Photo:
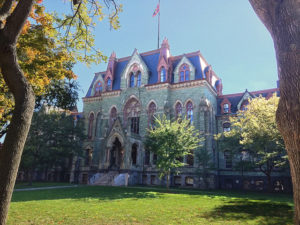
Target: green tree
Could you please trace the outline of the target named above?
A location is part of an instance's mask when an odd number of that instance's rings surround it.
[[[300,37],[299,27],[300,25],[299,20],[300,16],[299,5],[299,0],[249,0],[255,12],[266,27],[270,33],[273,39],[276,56],[280,86],[280,100],[277,112],[277,121],[278,127],[283,137],[288,155],[293,186],[295,210],[295,214],[294,221],[296,225],[300,224],[300,143],[299,139],[300,133],[300,109],[300,87],[299,64],[300,59],[299,55]]]
[[[46,112],[43,109],[39,112],[34,113],[31,126],[25,145],[21,161],[20,168],[26,172],[30,185],[32,181],[32,176],[35,171],[39,170],[44,171],[47,175],[47,170],[56,167],[60,167],[62,170],[66,168],[65,162],[72,159],[73,156],[82,156],[82,141],[85,139],[83,122],[79,120],[75,125],[73,116],[69,115],[64,112],[55,112],[57,111]]]
[[[42,3],[42,0],[0,0],[0,68],[4,83],[0,82],[0,89],[7,89],[13,100],[8,102],[4,101],[4,106],[0,108],[0,117],[2,113],[6,116],[6,106],[13,107],[13,113],[9,119],[9,126],[5,138],[3,146],[0,152],[0,194],[0,224],[5,224],[18,169],[23,149],[30,126],[35,104],[35,94],[37,89],[34,84],[45,84],[44,81],[48,81],[52,79],[44,79],[38,76],[40,70],[36,70],[32,69],[30,73],[26,74],[18,57],[22,58],[22,53],[17,50],[20,36],[31,24],[34,20],[35,25],[40,24],[45,28],[44,30],[54,45],[53,49],[62,52],[58,56],[66,59],[57,64],[55,63],[45,63],[42,68],[49,66],[55,68],[62,65],[64,61],[68,61],[68,54],[63,54],[69,52],[75,61],[83,61],[87,63],[99,62],[103,57],[101,52],[93,48],[94,44],[93,30],[97,21],[102,21],[106,14],[98,0],[92,1],[85,0],[75,1],[70,1],[71,7],[71,11],[63,15],[53,14],[46,14],[40,17],[39,13],[42,8],[38,6]],[[116,4],[114,0],[103,0],[104,5],[113,5],[107,16],[111,25],[115,29],[119,27],[118,18],[118,14],[121,10],[120,6]],[[47,54],[33,54],[28,50],[28,56],[32,57],[36,55],[42,60]],[[0,101],[7,97],[5,93],[4,97],[0,95]],[[42,46],[39,41],[36,46]],[[36,79],[40,82],[30,82]],[[28,64],[33,65],[33,62]]]
[[[230,118],[231,126],[231,130],[218,135],[217,137],[220,149],[225,150],[229,149],[232,153],[232,155],[241,155],[242,151],[248,154],[252,158],[240,161],[238,167],[241,169],[247,168],[251,165],[251,161],[262,172],[267,176],[269,190],[272,190],[271,176],[274,169],[286,166],[287,158],[283,140],[277,126],[275,117],[279,99],[275,95],[268,100],[261,96],[253,99],[249,99],[249,104],[245,111],[239,111],[236,116]],[[249,149],[246,151],[243,149]]]
[[[198,166],[197,171],[200,177],[200,179],[202,179],[205,186],[203,187],[205,188],[209,188],[209,180],[208,182],[210,172],[215,169],[214,163],[210,160],[213,158],[211,153],[210,153],[202,146],[200,149],[195,152],[195,157],[198,163]]]
[[[149,129],[145,139],[145,147],[149,150],[157,155],[156,165],[159,171],[160,178],[165,176],[167,181],[166,185],[169,190],[170,182],[170,176],[171,172],[178,173],[178,168],[185,165],[181,160],[185,155],[193,154],[195,149],[198,147],[202,140],[199,137],[199,133],[191,123],[190,120],[185,119],[173,121],[166,119],[166,116],[162,116],[161,118],[156,118],[154,127]]]

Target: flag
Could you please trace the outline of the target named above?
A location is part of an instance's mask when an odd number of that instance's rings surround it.
[[[153,17],[155,17],[159,12],[160,11],[159,4],[158,4],[152,16]]]

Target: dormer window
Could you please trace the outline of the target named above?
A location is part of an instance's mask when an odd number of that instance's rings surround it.
[[[141,73],[139,70],[137,77],[137,87],[140,87],[141,85]]]
[[[241,105],[240,110],[242,111],[246,111],[247,109],[248,104],[249,104],[248,100],[244,100]]]
[[[165,82],[166,80],[166,69],[163,67],[162,66],[160,73],[160,82]]]
[[[135,81],[134,74],[132,73],[130,73],[130,87],[134,87],[135,86],[135,82],[133,81]]]
[[[106,82],[106,90],[109,91],[113,88],[111,87],[112,85],[111,79],[109,77]]]
[[[229,104],[227,103],[226,102],[223,106],[223,112],[225,113],[229,113]]]
[[[189,81],[190,79],[190,70],[188,65],[187,64],[183,64],[180,68],[179,72],[180,76],[180,77],[179,81],[181,82],[185,81]]]
[[[100,94],[102,91],[102,83],[99,81],[98,81],[95,86],[95,96],[100,95]]]

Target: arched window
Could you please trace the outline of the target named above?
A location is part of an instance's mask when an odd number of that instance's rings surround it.
[[[153,102],[151,102],[148,109],[149,125],[149,126],[153,127],[155,123],[155,120],[154,115],[156,111],[156,104]]]
[[[102,91],[102,83],[99,81],[98,81],[95,86],[95,96],[101,95],[100,94]]]
[[[114,122],[117,118],[117,110],[114,106],[111,110],[110,115],[110,126],[112,126]]]
[[[135,86],[134,80],[135,82],[134,74],[132,73],[130,73],[130,85],[128,86],[133,87]]]
[[[187,120],[188,118],[191,122],[192,124],[193,120],[193,105],[191,101],[189,101],[186,106],[187,116]]]
[[[182,104],[179,102],[178,102],[175,107],[175,113],[176,119],[180,117],[181,117],[182,113]]]
[[[89,121],[88,132],[88,138],[91,139],[92,139],[93,133],[93,127],[94,117],[94,113],[91,113],[89,117]]]
[[[165,82],[166,80],[166,69],[163,67],[162,66],[160,73],[160,82]]]
[[[180,82],[187,81],[191,80],[190,79],[190,70],[188,65],[187,64],[183,64],[180,68],[179,72],[180,76]]]
[[[132,146],[131,155],[132,165],[136,165],[137,163],[137,144],[133,144]]]
[[[137,86],[140,87],[141,85],[141,73],[139,70],[137,77]]]
[[[225,166],[225,168],[231,169],[232,167],[232,156],[231,152],[226,150],[227,151],[224,151]]]
[[[189,166],[193,166],[194,164],[194,156],[193,152],[189,152],[191,153],[187,155],[187,165]]]
[[[99,135],[99,134],[98,130],[100,125],[101,115],[102,114],[98,113],[96,118],[95,133],[95,137],[98,137]]]
[[[230,125],[232,125],[228,122],[227,122],[223,124],[223,131],[226,132],[230,131],[231,130]]]
[[[141,110],[141,106],[138,100],[134,98],[130,98],[132,99],[128,100],[124,108],[124,123],[126,124],[128,121],[129,118],[131,128],[130,128],[132,133],[139,134],[139,114]]]
[[[150,151],[149,150],[145,150],[145,156],[144,163],[145,165],[149,165],[150,163]]]
[[[112,86],[111,88],[112,84],[111,80],[109,77],[106,82],[106,90],[108,91],[112,89]]]

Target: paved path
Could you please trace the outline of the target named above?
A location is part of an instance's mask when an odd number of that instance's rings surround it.
[[[68,188],[78,187],[78,185],[70,185],[66,186],[58,186],[44,187],[28,188],[18,189],[14,189],[14,191],[25,191],[40,190],[44,190],[53,189]]]

